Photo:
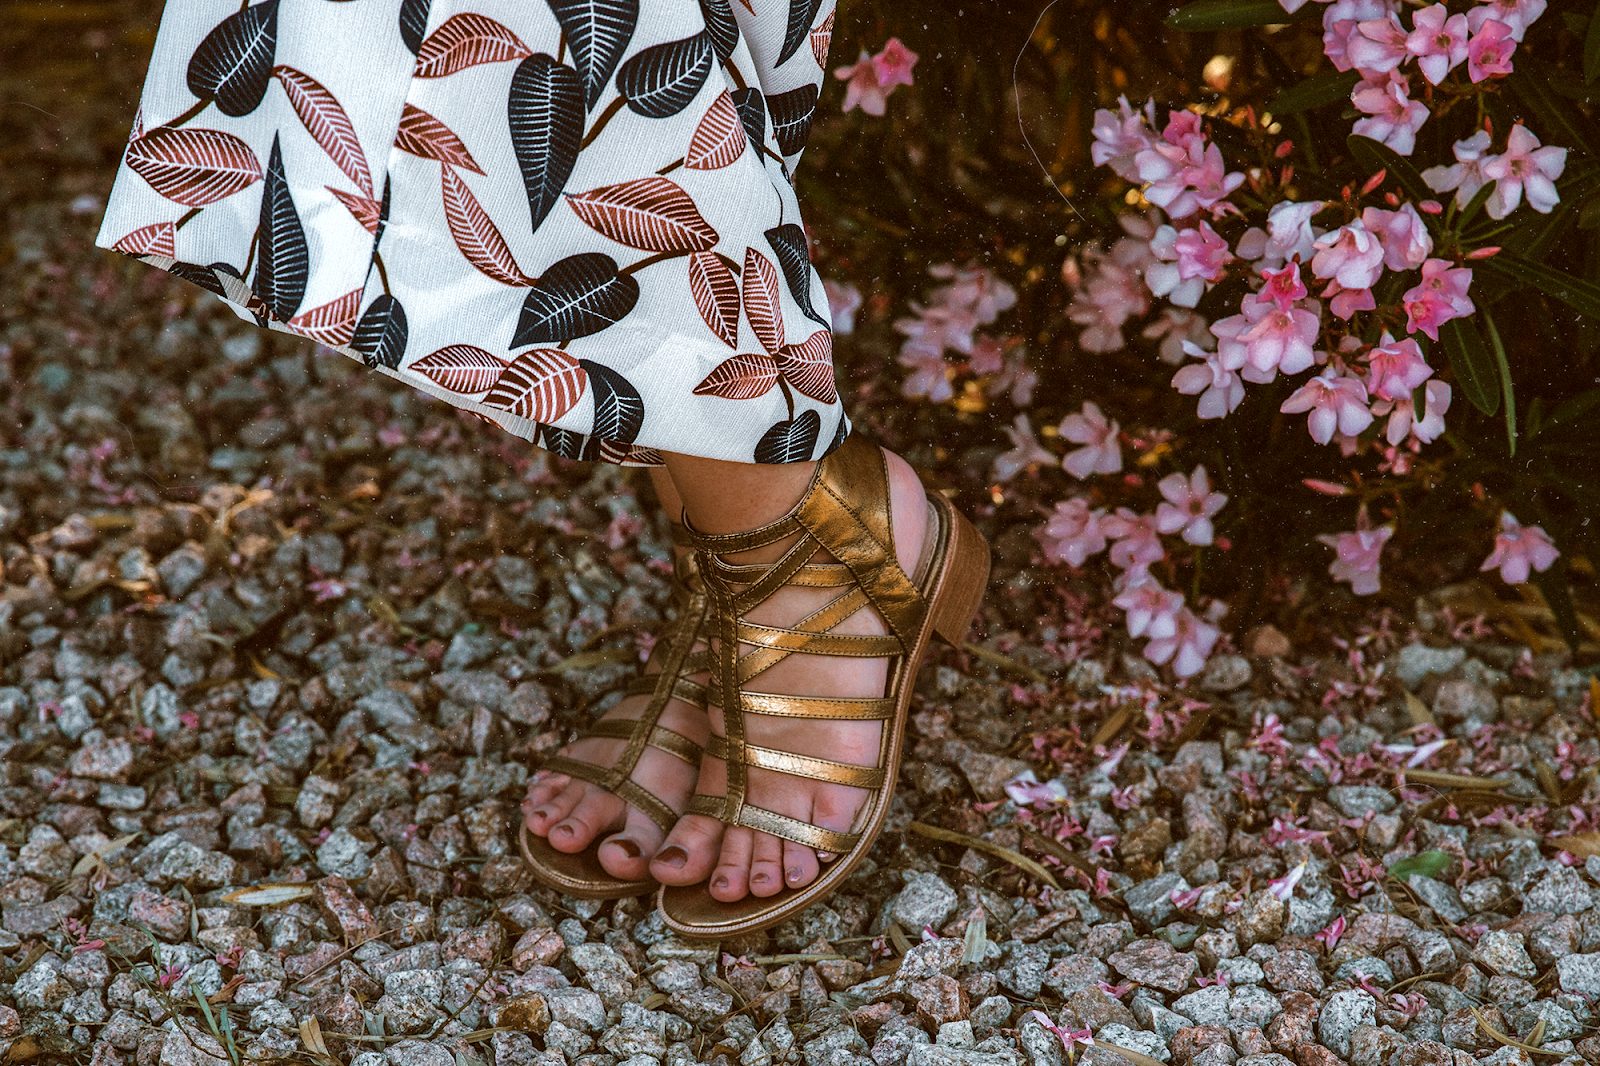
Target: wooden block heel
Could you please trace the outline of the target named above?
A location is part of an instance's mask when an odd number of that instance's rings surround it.
[[[991,567],[991,553],[987,542],[972,524],[945,500],[941,510],[949,522],[949,543],[946,554],[946,572],[943,586],[931,607],[933,633],[956,648],[960,648],[982,603]]]

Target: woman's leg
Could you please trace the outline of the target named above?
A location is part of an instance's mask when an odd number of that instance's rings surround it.
[[[649,861],[662,842],[663,832],[648,816],[596,785],[561,774],[537,774],[522,805],[530,831],[545,838],[559,851],[574,853],[585,850],[595,839],[605,837],[597,853],[602,866],[614,876],[628,880],[645,877]],[[645,750],[632,776],[636,782],[679,811],[691,796],[696,777],[696,768],[675,757],[653,748]],[[705,712],[679,700],[670,700],[658,724],[703,744],[709,732]],[[563,749],[563,754],[604,767],[614,764],[626,742],[612,739],[585,739]],[[668,473],[660,467],[648,471],[658,500],[672,521],[682,522],[683,503]],[[650,701],[645,695],[622,699],[604,718],[637,719]]]
[[[801,887],[818,877],[819,855],[807,848],[741,827],[728,828],[714,818],[689,814],[680,819],[650,866],[650,873],[666,885],[693,885],[709,879],[711,895],[729,903],[750,894],[772,896],[787,886]],[[696,531],[707,534],[739,533],[768,524],[790,512],[809,485],[817,464],[750,465],[667,454],[667,468]],[[859,765],[877,765],[881,725],[874,721],[827,721],[752,715],[746,719],[747,738],[751,744]],[[885,694],[888,660],[828,657],[796,653],[754,679],[751,690],[807,696],[874,697]],[[749,803],[832,830],[846,832],[867,795],[863,790],[751,768],[747,794]],[[926,523],[924,489],[910,466],[887,452],[894,545],[901,568],[911,575],[921,552]],[[778,592],[745,617],[758,624],[792,626],[836,597],[838,589],[790,587]],[[834,629],[836,633],[881,635],[889,632],[877,610],[866,606]],[[703,760],[697,792],[719,796],[725,792],[725,763],[709,757]],[[793,540],[728,558],[732,562],[763,563],[778,559]],[[713,731],[722,734],[721,709],[711,707]]]

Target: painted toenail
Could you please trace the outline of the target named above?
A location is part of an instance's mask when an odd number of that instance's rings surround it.
[[[766,884],[769,880],[768,874],[762,873],[752,876],[752,883],[761,884]]]
[[[642,852],[639,846],[633,840],[626,838],[616,838],[612,842],[630,858],[637,858],[641,856]]]
[[[718,876],[713,883],[713,887],[719,889],[724,889],[728,887],[729,883],[727,876]]]
[[[787,877],[790,882],[795,883],[799,883],[803,877],[803,871],[799,868],[789,868],[787,871]]]
[[[676,845],[669,845],[656,855],[656,860],[665,866],[673,868],[680,868],[685,865],[688,857],[684,849]]]

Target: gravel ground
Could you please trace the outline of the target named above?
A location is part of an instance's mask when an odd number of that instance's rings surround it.
[[[603,707],[667,604],[667,538],[633,473],[556,461],[337,358],[245,326],[203,293],[90,247],[105,189],[107,121],[67,105],[4,152],[6,229],[0,265],[0,1061],[183,1066],[280,1058],[364,1066],[671,1066],[690,1061],[821,1066],[1044,1066],[1170,1062],[1180,1066],[1513,1066],[1600,1061],[1594,1001],[1600,989],[1600,798],[1591,673],[1495,639],[1446,592],[1345,632],[1254,630],[1189,686],[1173,687],[1112,633],[1102,589],[1037,568],[1027,527],[979,515],[998,551],[993,595],[967,652],[944,651],[923,673],[896,810],[872,858],[831,902],[770,933],[713,946],[675,940],[642,902],[584,903],[533,886],[516,856],[513,831],[528,770]],[[989,453],[945,456],[927,449],[929,473],[979,501]],[[124,74],[80,70],[126,93]]]

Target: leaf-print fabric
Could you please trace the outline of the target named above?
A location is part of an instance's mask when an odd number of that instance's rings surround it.
[[[832,0],[353,0],[168,0],[138,116],[98,240],[219,294],[242,318],[318,341],[567,457],[650,465],[665,451],[743,462],[791,462],[822,457],[849,432],[836,389],[822,283],[811,266],[791,177],[810,131],[832,27]]]

